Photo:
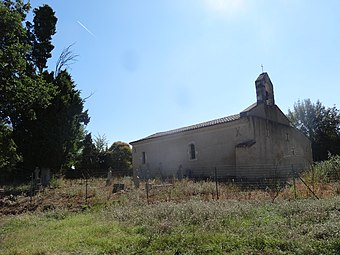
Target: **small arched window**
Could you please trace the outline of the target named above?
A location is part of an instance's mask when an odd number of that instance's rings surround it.
[[[192,160],[196,159],[196,151],[195,146],[192,142],[189,146],[189,152],[190,160]]]

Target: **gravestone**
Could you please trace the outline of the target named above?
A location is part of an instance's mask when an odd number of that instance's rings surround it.
[[[117,183],[113,184],[113,186],[112,193],[116,193],[122,190],[124,190],[125,186],[123,183]]]
[[[110,186],[112,183],[112,169],[113,168],[109,167],[107,176],[106,185],[106,186]]]

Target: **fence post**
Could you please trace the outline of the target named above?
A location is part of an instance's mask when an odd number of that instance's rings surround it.
[[[302,179],[300,175],[298,175],[298,179],[299,177],[300,181],[302,181],[302,182],[308,189],[315,197],[316,198],[319,200],[319,197],[315,194],[313,190],[310,189],[306,182]]]
[[[85,179],[85,200],[87,206],[88,189],[88,182],[86,176]]]
[[[147,204],[149,204],[149,179],[147,179],[145,185],[146,192]]]
[[[295,173],[294,169],[293,164],[291,165],[293,176],[293,182],[294,196],[296,200],[297,197],[296,188]]]
[[[313,194],[315,191],[315,182],[314,184],[315,181],[314,168],[312,165],[312,184]]]
[[[34,175],[32,172],[31,177],[31,183],[30,198],[30,203],[32,203],[32,199],[34,190],[34,176],[32,175]]]
[[[215,179],[216,193],[217,200],[219,200],[219,196],[218,185],[217,173],[217,169],[215,166]]]
[[[149,186],[150,188],[149,184],[150,174],[149,165],[147,165],[146,174],[146,185],[145,183],[146,187],[145,185],[147,200],[147,204],[149,204]]]

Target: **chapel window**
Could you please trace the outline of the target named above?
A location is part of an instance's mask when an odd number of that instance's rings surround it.
[[[146,152],[142,152],[142,164],[146,164]]]
[[[289,139],[289,135],[290,134],[286,133],[286,140],[288,143]]]
[[[196,151],[195,146],[192,142],[189,146],[189,150],[190,160],[192,160],[196,159]]]

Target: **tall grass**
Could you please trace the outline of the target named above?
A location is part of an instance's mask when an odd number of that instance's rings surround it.
[[[114,180],[125,185],[125,190],[117,193],[112,193],[112,186],[107,186],[104,179],[74,180],[55,179],[50,187],[39,192],[31,201],[27,198],[18,196],[15,201],[4,200],[2,206],[15,209],[20,205],[23,213],[34,204],[36,209],[34,213],[26,213],[16,216],[5,216],[0,218],[0,255],[16,254],[34,255],[53,254],[168,254],[232,254],[340,254],[340,192],[336,192],[339,182],[339,156],[332,156],[328,161],[315,164],[313,169],[303,177],[321,199],[316,201],[303,183],[296,180],[296,185],[288,185],[281,190],[279,194],[269,189],[245,189],[232,183],[219,183],[219,201],[214,182],[197,182],[187,179],[174,181],[165,185],[159,180],[152,180],[147,198],[145,182],[141,182],[141,188],[135,189],[131,178],[127,177]],[[10,186],[6,187],[18,193],[28,188],[27,184],[18,188]]]
[[[232,254],[338,254],[340,250],[340,223],[339,219],[340,197],[333,192],[332,184],[339,186],[339,182],[323,183],[316,183],[314,190],[323,199],[319,200],[312,199],[309,192],[302,182],[296,182],[296,192],[299,199],[295,200],[293,186],[286,186],[273,203],[271,191],[260,189],[244,189],[234,184],[219,183],[219,201],[217,198],[215,182],[197,182],[190,180],[175,181],[166,185],[157,180],[152,181],[149,192],[149,205],[147,201],[145,183],[138,189],[134,188],[130,177],[114,180],[125,184],[126,190],[112,194],[112,186],[106,186],[105,179],[73,180],[54,180],[55,185],[40,192],[32,199],[8,201],[8,207],[22,203],[22,211],[31,204],[38,206],[36,211],[15,216],[0,217],[0,254],[23,254],[28,255],[41,254],[169,254]],[[87,195],[85,188],[87,183]]]
[[[329,155],[329,159],[321,162],[318,162],[314,164],[311,170],[308,174],[309,174],[309,178],[315,178],[316,181],[322,182],[339,181],[340,179],[340,155]]]
[[[11,190],[16,192],[12,198],[7,197],[1,201],[0,214],[18,214],[29,211],[44,211],[54,209],[64,209],[74,211],[81,211],[87,208],[88,206],[93,207],[109,206],[113,204],[121,205],[128,204],[132,204],[137,206],[147,204],[153,204],[161,202],[183,202],[191,200],[213,201],[217,200],[217,193],[215,183],[210,181],[195,181],[186,179],[173,181],[170,183],[163,183],[159,180],[152,180],[147,195],[145,182],[141,182],[140,189],[135,189],[131,177],[123,177],[113,181],[125,184],[125,190],[115,193],[112,192],[112,186],[107,186],[105,179],[74,180],[56,179],[53,181],[51,187],[43,189],[31,198],[24,192],[20,193],[21,190],[29,189],[29,185],[17,187],[8,186],[4,188],[8,195]],[[317,182],[308,177],[304,177],[309,187],[296,179],[296,184],[288,183],[287,187],[279,186],[280,190],[259,188],[250,188],[246,189],[234,183],[218,183],[218,190],[219,200],[225,201],[230,200],[235,200],[239,201],[248,200],[275,201],[273,200],[310,198],[314,197],[310,190],[311,188],[319,198],[325,198],[335,196],[340,194],[340,182]]]
[[[55,254],[65,253],[88,254],[173,254],[177,253],[183,254],[340,254],[340,226],[339,215],[340,197],[330,199],[320,200],[312,200],[282,201],[275,203],[264,201],[205,201],[198,199],[193,199],[179,203],[173,201],[147,205],[128,203],[94,208],[81,213],[74,213],[63,210],[56,210],[40,213],[22,215],[2,221],[0,233],[0,254]]]

